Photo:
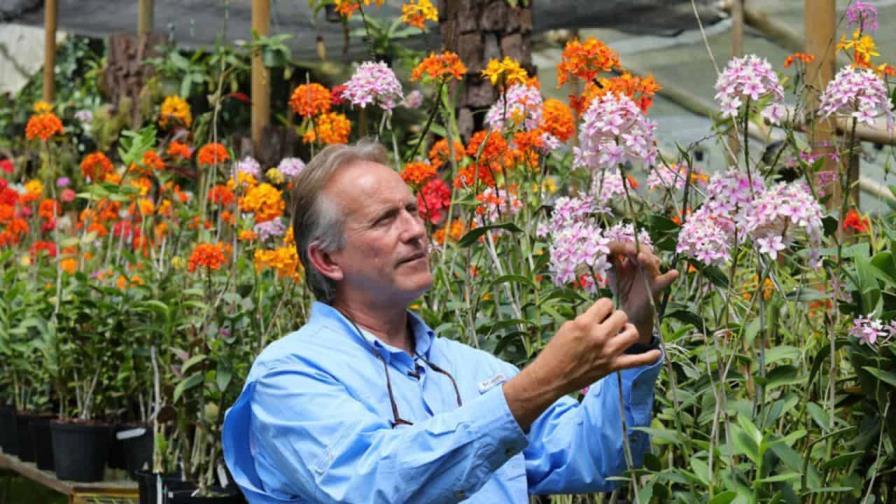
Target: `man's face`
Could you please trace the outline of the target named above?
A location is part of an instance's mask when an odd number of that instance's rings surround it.
[[[419,216],[416,199],[400,176],[390,168],[374,162],[360,161],[339,171],[327,185],[325,191],[330,200],[341,208],[344,218],[345,245],[343,249],[330,254],[334,262],[340,266],[343,276],[337,288],[342,293],[365,298],[378,303],[411,303],[431,286],[432,280],[429,263],[428,241],[423,221]]]

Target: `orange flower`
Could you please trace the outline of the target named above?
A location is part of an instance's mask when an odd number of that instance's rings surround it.
[[[146,176],[151,175],[156,171],[160,171],[165,169],[165,163],[155,150],[148,150],[143,153],[142,161],[139,165],[135,163],[128,168],[131,172]]]
[[[654,95],[662,88],[655,80],[652,75],[643,77],[634,76],[625,71],[621,76],[614,77],[610,79],[600,79],[600,92],[595,96],[602,96],[608,93],[624,94],[630,98],[637,104],[645,114],[652,104]]]
[[[363,1],[364,6],[370,6],[374,1],[377,7],[383,4],[384,0],[334,0],[335,9],[338,13],[347,18],[350,18],[354,12],[360,9],[361,3]]]
[[[472,135],[468,143],[466,154],[480,163],[498,166],[504,166],[507,164],[509,148],[505,139],[500,133],[481,130]]]
[[[225,146],[219,143],[208,143],[200,148],[197,157],[197,163],[201,166],[210,166],[224,163],[230,160],[230,156]]]
[[[563,142],[568,141],[575,133],[575,124],[572,112],[568,106],[561,101],[556,99],[548,99],[544,101],[543,110],[542,128],[547,132]]]
[[[881,76],[892,77],[896,77],[896,68],[892,65],[884,63],[878,65],[875,70],[877,74]]]
[[[351,129],[351,123],[345,115],[341,113],[330,112],[320,115],[314,121],[314,127],[308,129],[302,139],[306,143],[310,143],[316,141],[326,144],[344,144],[348,142]]]
[[[427,20],[435,22],[438,21],[438,14],[436,9],[433,5],[430,0],[416,0],[411,0],[402,5],[402,9],[401,20],[410,26],[425,30],[425,21]]]
[[[260,249],[255,251],[254,258],[255,267],[257,271],[261,271],[265,269],[273,269],[276,273],[278,278],[290,278],[297,282],[301,281],[303,272],[295,247],[290,246],[286,246],[271,250]]]
[[[854,209],[850,209],[847,213],[843,220],[842,225],[843,230],[852,230],[859,233],[864,233],[868,231],[870,226],[870,220],[866,217],[864,217]]]
[[[558,85],[562,86],[568,78],[574,76],[589,82],[594,81],[600,72],[608,72],[620,66],[618,54],[603,43],[593,37],[589,37],[584,42],[574,39],[567,43],[562,53],[561,62],[557,67]]]
[[[318,83],[302,84],[295,88],[290,98],[289,103],[290,107],[298,114],[304,117],[310,117],[328,112],[332,105],[332,96],[330,90]]]
[[[114,167],[112,163],[104,153],[98,151],[85,156],[81,163],[80,168],[84,177],[93,181],[98,181],[103,180],[106,176],[114,171]]]
[[[63,134],[64,128],[59,118],[53,112],[46,112],[44,113],[36,114],[30,117],[26,125],[25,135],[27,140],[34,140],[36,137],[45,142],[55,135],[59,134]]]
[[[251,229],[247,229],[239,232],[238,237],[239,241],[253,241],[257,239],[257,233]]]
[[[199,266],[209,271],[217,271],[223,266],[226,260],[222,244],[218,243],[199,243],[194,249],[189,259],[188,268],[190,272],[194,272]]]
[[[190,147],[185,143],[177,141],[172,141],[169,145],[166,152],[168,156],[174,160],[179,159],[177,158],[187,161],[189,161],[192,155]]]
[[[491,168],[487,166],[479,165],[472,163],[459,170],[453,182],[454,188],[463,188],[474,187],[478,184],[480,188],[489,187],[493,187],[495,184]]]
[[[452,220],[449,231],[446,226],[441,227],[433,233],[433,240],[439,244],[444,244],[447,238],[457,242],[463,235],[466,230],[466,228],[463,222],[459,220]]]
[[[237,200],[232,190],[225,185],[215,185],[210,190],[208,196],[209,202],[217,204],[223,207],[231,205]]]
[[[421,186],[436,175],[436,168],[427,163],[418,161],[406,164],[404,169],[400,175],[405,182],[416,187]]]
[[[269,221],[282,215],[285,209],[285,203],[282,198],[280,191],[270,184],[264,183],[250,189],[239,201],[239,207],[241,211],[254,213],[256,223],[260,223]]]
[[[38,179],[33,179],[24,184],[24,192],[19,197],[20,201],[23,205],[27,205],[32,202],[37,200],[42,196],[44,188],[43,184]]]
[[[72,275],[77,271],[77,260],[73,258],[65,258],[60,261],[59,265],[61,270],[67,274]]]
[[[784,65],[783,63],[784,68],[788,68],[796,62],[800,62],[804,64],[808,64],[814,61],[815,57],[814,55],[801,52],[795,52],[785,58]]]
[[[411,72],[411,81],[417,81],[423,78],[435,80],[453,78],[461,81],[468,70],[455,52],[445,51],[440,54],[432,53],[421,61]]]
[[[61,213],[59,204],[55,200],[49,199],[44,199],[39,205],[38,210],[38,214],[42,219],[47,220],[52,220]]]
[[[443,138],[434,143],[428,154],[430,162],[435,169],[441,168],[444,164],[448,162],[450,155],[448,142],[446,138]],[[465,149],[462,143],[458,140],[454,140],[454,151],[455,161],[460,162],[464,156]]]

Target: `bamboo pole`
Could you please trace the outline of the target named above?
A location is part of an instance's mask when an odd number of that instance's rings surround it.
[[[260,154],[261,139],[265,128],[269,123],[270,113],[270,85],[269,70],[265,67],[260,49],[255,49],[252,54],[251,77],[251,135],[256,157]],[[252,0],[252,27],[253,35],[264,36],[269,35],[270,25],[270,0]]]
[[[154,0],[138,0],[138,27],[137,31],[138,35],[143,36],[150,34],[154,28]]]
[[[57,0],[45,0],[45,39],[44,58],[43,79],[42,96],[43,100],[50,103],[54,100],[55,88],[55,67],[56,45],[57,18],[58,10]]]
[[[814,118],[821,94],[833,77],[836,65],[835,50],[835,25],[836,21],[835,0],[804,0],[805,52],[815,56],[815,60],[807,65],[807,110]],[[817,118],[809,126],[809,138],[814,152],[824,154],[832,153],[835,128],[834,120]],[[828,188],[829,193],[833,195],[829,201],[833,208],[838,207],[843,196],[839,188],[839,183],[833,183],[834,187]],[[825,154],[822,171],[837,171],[836,164]]]

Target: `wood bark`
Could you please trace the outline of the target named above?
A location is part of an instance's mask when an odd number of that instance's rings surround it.
[[[165,41],[164,35],[156,33],[142,35],[126,34],[110,35],[108,49],[108,63],[103,75],[103,87],[108,94],[108,99],[117,108],[125,108],[130,110],[132,127],[140,124],[142,119],[139,104],[140,94],[144,86],[152,74],[153,69],[145,63],[147,59],[158,55],[155,47]]]
[[[513,7],[505,0],[439,0],[440,31],[445,49],[456,52],[467,67],[468,71],[457,99],[458,113],[458,125],[461,135],[466,138],[474,131],[481,128],[485,111],[498,99],[498,92],[487,79],[482,78],[481,73],[490,59],[501,59],[506,56],[518,60],[531,75],[535,74],[531,56],[532,9],[530,1],[523,6]]]

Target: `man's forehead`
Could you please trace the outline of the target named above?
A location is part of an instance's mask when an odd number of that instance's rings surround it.
[[[397,173],[387,166],[371,161],[359,161],[341,169],[326,186],[326,190],[330,196],[338,200],[347,212],[355,212],[377,206],[401,203],[413,199],[410,189]]]

